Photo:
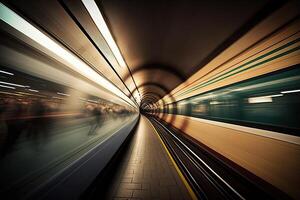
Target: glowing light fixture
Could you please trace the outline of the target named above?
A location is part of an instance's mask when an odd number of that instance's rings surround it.
[[[0,86],[0,87],[5,88],[11,89],[15,89],[17,88],[9,86],[1,85]]]
[[[296,93],[300,92],[300,89],[295,90],[283,91],[280,93],[285,94],[292,93]]]
[[[136,101],[139,105],[141,103],[141,99],[139,95],[139,93],[136,89],[135,91],[132,95],[134,99],[135,98]]]
[[[6,92],[0,91],[0,94],[5,94],[19,96],[24,96],[19,94],[14,93]]]
[[[96,25],[98,29],[104,38],[111,50],[119,65],[120,66],[124,68],[128,67],[127,66],[121,53],[116,43],[113,38],[111,33],[106,23],[100,10],[94,0],[82,0],[82,2],[87,10],[92,19]],[[134,96],[135,99],[138,104],[141,102],[140,93],[139,96]]]
[[[63,93],[59,92],[57,92],[58,95],[67,96],[69,97],[71,95]]]
[[[42,32],[7,7],[4,4],[0,3],[0,19],[28,37],[53,53],[58,57],[68,63],[68,67],[81,74],[91,80],[110,91],[121,98],[126,102],[130,104],[135,107],[137,106],[123,93],[117,87],[101,76],[75,55],[66,49],[60,46],[59,44]]]
[[[117,61],[121,67],[126,67],[126,64],[117,45],[114,40],[104,19],[99,9],[94,0],[82,0],[83,3],[85,7],[89,13],[92,19],[96,25],[98,29],[106,41],[113,53]]]
[[[64,100],[64,98],[54,96],[51,98],[57,99]]]
[[[30,89],[28,89],[29,91],[34,92],[40,92],[38,90]]]
[[[0,81],[1,84],[4,84],[13,86],[25,88],[26,86],[18,84],[11,83],[2,81]]]
[[[271,98],[283,96],[283,94],[275,94],[277,95],[272,95],[264,96],[254,97],[248,98],[248,102],[251,103],[268,103],[273,102],[273,99]]]
[[[270,95],[267,97],[280,97],[284,95],[282,94],[278,94],[274,95]]]
[[[9,75],[15,75],[13,73],[1,70],[0,69],[0,73],[3,73]]]
[[[253,98],[248,98],[248,102],[251,103],[265,103],[272,102],[272,98],[270,97],[251,97]]]
[[[213,105],[217,105],[222,103],[218,101],[217,101],[211,101],[210,104]]]

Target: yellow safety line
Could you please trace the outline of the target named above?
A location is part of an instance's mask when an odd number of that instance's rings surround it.
[[[149,119],[147,119],[150,125],[151,125],[159,139],[168,155],[172,162],[179,176],[183,182],[188,191],[190,195],[193,200],[197,200],[198,199],[191,187],[182,173],[179,168],[177,164],[171,155],[168,149],[163,141],[161,137],[158,133],[154,126],[152,124]]]

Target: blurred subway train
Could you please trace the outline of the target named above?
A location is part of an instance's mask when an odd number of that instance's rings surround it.
[[[187,98],[183,100],[165,105],[160,112],[168,114],[172,114],[188,116],[207,119],[252,127],[259,127],[263,129],[281,132],[298,136],[300,128],[299,120],[300,110],[300,100],[300,69],[298,65],[290,68],[265,75],[217,89]]]

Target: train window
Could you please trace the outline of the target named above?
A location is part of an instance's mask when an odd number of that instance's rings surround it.
[[[274,130],[279,130],[282,132],[297,133],[300,129],[300,125],[298,121],[300,114],[300,68],[296,66],[289,69],[248,80],[206,93],[193,96],[188,99],[182,100],[177,103],[177,114],[189,116],[205,118],[250,126],[257,127],[258,125],[263,128]]]

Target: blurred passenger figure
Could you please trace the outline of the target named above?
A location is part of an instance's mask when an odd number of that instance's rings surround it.
[[[36,147],[38,148],[40,143],[39,140],[46,137],[47,131],[47,122],[45,116],[46,112],[46,108],[42,101],[40,100],[33,100],[30,110],[30,119],[28,123],[28,130],[27,134],[28,138],[33,139],[34,142]]]
[[[95,106],[92,111],[92,115],[94,119],[92,121],[90,130],[88,134],[91,135],[95,135],[96,133],[97,128],[101,126],[103,119],[101,118],[103,118],[102,114],[102,110],[99,106]]]
[[[5,108],[2,108],[2,115],[5,119],[6,130],[6,134],[4,143],[2,151],[3,156],[10,152],[12,149],[17,140],[24,129],[24,120],[22,120],[22,105],[18,103],[15,99],[6,99],[5,106]]]
[[[5,112],[6,108],[4,99],[0,99],[0,149],[1,155],[4,150],[4,147],[7,135],[7,129],[5,117]]]

